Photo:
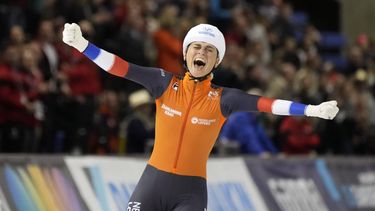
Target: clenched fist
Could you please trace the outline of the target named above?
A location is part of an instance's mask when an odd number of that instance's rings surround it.
[[[324,102],[318,105],[308,105],[305,112],[306,116],[317,117],[321,118],[326,119],[332,120],[337,114],[339,110],[339,109],[337,106],[337,101],[327,101],[329,102]]]
[[[73,24],[66,23],[64,26],[63,35],[63,42],[77,49],[78,51],[83,52],[86,48],[88,46],[88,42],[82,35],[82,33],[80,27],[75,23],[71,23]]]

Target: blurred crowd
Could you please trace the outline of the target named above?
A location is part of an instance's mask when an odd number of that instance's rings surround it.
[[[0,152],[96,154],[148,153],[152,148],[155,107],[151,98],[139,85],[108,74],[78,52],[61,41],[64,22],[80,24],[85,38],[102,48],[138,65],[159,67],[178,74],[185,71],[182,62],[182,39],[191,26],[205,22],[215,25],[225,34],[227,51],[223,61],[214,74],[213,82],[219,85],[238,88],[250,93],[276,98],[296,101],[308,104],[318,104],[323,101],[337,100],[340,112],[333,121],[301,117],[284,117],[260,113],[239,113],[229,118],[220,135],[214,152],[221,152],[216,148],[235,145],[238,153],[263,155],[272,154],[305,154],[366,155],[375,153],[375,44],[374,39],[362,33],[353,43],[348,43],[339,51],[346,62],[346,66],[338,68],[335,64],[321,58],[321,33],[315,25],[307,24],[302,27],[293,22],[294,7],[285,0],[71,0],[15,0],[0,4]]]

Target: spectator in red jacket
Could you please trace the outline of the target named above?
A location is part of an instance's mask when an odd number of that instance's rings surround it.
[[[23,55],[16,46],[9,45],[6,48],[3,55],[4,63],[0,65],[0,137],[0,151],[5,152],[27,152],[34,151],[36,147],[35,133],[35,129],[39,122],[37,118],[38,106],[38,96],[37,77],[31,73],[28,69],[23,66],[20,66],[22,55],[29,56],[25,48]]]
[[[68,92],[68,96],[70,103],[69,109],[72,113],[72,120],[70,120],[72,136],[70,140],[66,139],[64,150],[78,152],[88,152],[88,144],[93,126],[94,119],[94,115],[96,108],[96,103],[95,96],[101,92],[101,84],[99,74],[95,65],[89,60],[83,56],[77,51],[73,50],[70,55],[75,59],[71,59],[71,63],[65,63],[62,67],[61,71],[59,71],[59,77],[63,78],[67,83],[69,91]]]
[[[287,117],[282,120],[281,125],[279,129],[281,136],[281,149],[283,153],[290,154],[308,154],[313,152],[320,143],[320,138],[313,128],[311,121],[305,118],[291,117]]]

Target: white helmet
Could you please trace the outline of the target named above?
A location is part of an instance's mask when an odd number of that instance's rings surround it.
[[[212,25],[208,24],[200,24],[191,28],[186,35],[183,42],[183,53],[185,56],[187,49],[187,47],[193,42],[199,41],[208,43],[214,46],[215,46],[218,51],[219,60],[219,64],[221,62],[224,56],[226,48],[225,40],[223,35],[221,31],[216,27]]]

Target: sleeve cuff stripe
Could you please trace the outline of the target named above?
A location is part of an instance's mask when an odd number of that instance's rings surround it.
[[[272,111],[272,105],[275,100],[275,99],[268,98],[264,97],[260,97],[257,103],[257,107],[260,112],[266,112],[271,113]]]
[[[272,113],[278,115],[304,115],[307,105],[290,101],[277,99],[268,98],[264,97],[260,97],[257,104],[258,110],[261,112],[265,112]]]
[[[109,69],[109,73],[110,73],[117,76],[122,77],[126,76],[129,67],[129,63],[122,59],[117,56],[114,56],[114,61],[113,66]]]
[[[278,115],[290,115],[289,111],[292,102],[291,101],[281,100],[275,100],[272,106],[272,113]]]
[[[93,61],[97,64],[103,69],[106,71],[110,71],[108,70],[114,65],[115,57],[114,55],[104,50],[100,49],[100,52],[98,56]]]
[[[90,43],[89,43],[86,49],[83,51],[84,55],[85,55],[92,60],[95,60],[98,56],[100,53],[100,49],[94,45]]]
[[[290,107],[290,111],[289,111],[291,115],[304,115],[306,107],[307,107],[307,105],[299,103],[297,103],[293,102]]]

